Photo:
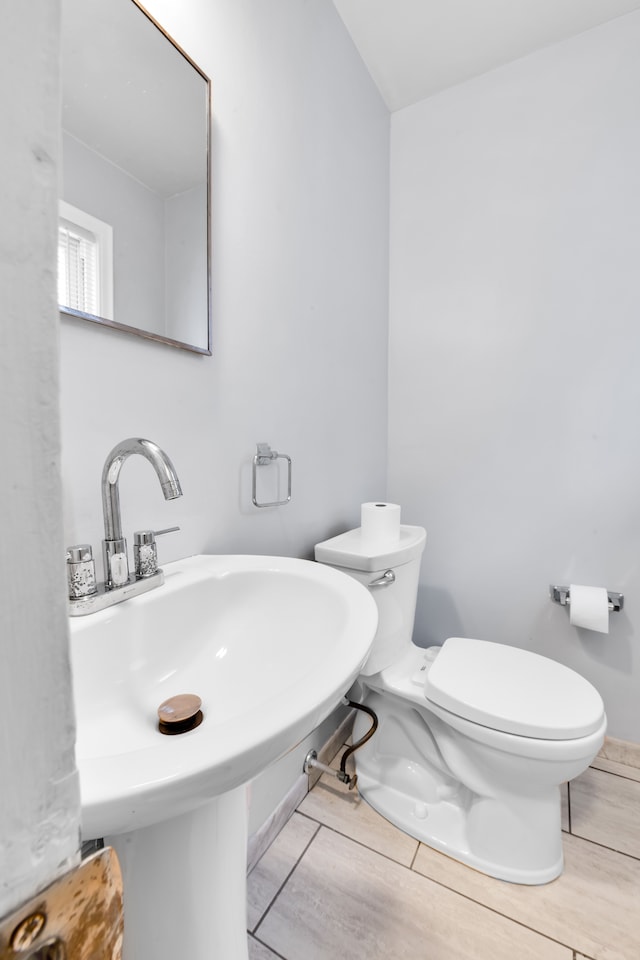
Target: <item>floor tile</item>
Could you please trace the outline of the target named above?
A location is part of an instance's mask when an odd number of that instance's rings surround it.
[[[249,960],[278,960],[278,956],[265,946],[256,940],[251,936],[248,937],[248,946]]]
[[[640,767],[630,765],[613,760],[604,757],[598,756],[593,761],[591,765],[593,768],[608,772],[633,780],[640,781]]]
[[[289,960],[330,960],[347,955],[352,960],[513,960],[572,960],[572,951],[520,925],[330,830],[323,827],[315,837],[258,929],[259,938]]]
[[[418,842],[381,817],[361,798],[356,789],[352,790],[329,775],[325,774],[298,808],[300,812],[400,863],[410,866],[418,847]]]
[[[640,782],[628,779],[598,770],[589,769],[570,784],[571,818],[571,833],[593,841],[640,859]]]
[[[429,877],[586,955],[594,960],[632,960],[640,956],[640,912],[638,908],[638,892],[640,888],[640,862],[634,859],[568,834],[563,834],[565,869],[563,875],[551,883],[535,887],[505,883],[486,876],[435,851],[422,845],[415,860],[414,869]]]
[[[319,825],[295,812],[247,878],[247,901],[248,929],[253,931],[264,913],[318,829]]]

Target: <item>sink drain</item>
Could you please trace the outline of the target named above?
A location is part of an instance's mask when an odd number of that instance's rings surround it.
[[[158,727],[160,733],[167,735],[175,735],[187,732],[199,726],[204,718],[201,708],[202,703],[201,698],[193,694],[181,694],[169,698],[160,705],[157,712],[159,720]]]

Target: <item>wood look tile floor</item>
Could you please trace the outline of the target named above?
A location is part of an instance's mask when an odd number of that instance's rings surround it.
[[[562,877],[539,888],[506,883],[488,877],[410,838],[377,814],[354,792],[324,774],[248,877],[249,953],[251,960],[333,960],[344,956],[359,960],[640,960],[640,781],[638,768],[600,759],[566,788],[563,803],[565,869]]]

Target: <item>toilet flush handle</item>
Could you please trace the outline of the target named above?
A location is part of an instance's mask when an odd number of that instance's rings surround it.
[[[389,585],[395,582],[395,574],[393,570],[387,569],[381,577],[369,583],[368,586],[371,588],[381,587]]]

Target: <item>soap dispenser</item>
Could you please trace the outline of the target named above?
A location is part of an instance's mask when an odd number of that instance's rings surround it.
[[[95,562],[92,555],[92,548],[90,544],[77,544],[67,548],[66,558],[67,566],[68,597],[73,600],[91,596],[97,593],[97,586],[95,570]]]

